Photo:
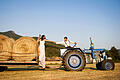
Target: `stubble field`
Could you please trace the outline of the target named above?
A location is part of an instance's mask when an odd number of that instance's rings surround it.
[[[116,63],[115,65],[115,67],[116,65],[115,70],[111,71],[108,71],[96,70],[95,64],[87,64],[84,70],[82,71],[65,71],[64,68],[60,68],[60,65],[47,65],[52,68],[48,69],[44,70],[46,71],[40,70],[39,71],[38,66],[16,66],[18,65],[12,66],[8,66],[8,70],[3,72],[0,72],[0,80],[120,80],[120,63]]]

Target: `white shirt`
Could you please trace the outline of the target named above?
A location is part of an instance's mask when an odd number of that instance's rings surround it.
[[[56,44],[61,44],[65,46],[66,47],[70,46],[70,44],[74,44],[74,42],[67,40],[68,41],[56,42]]]

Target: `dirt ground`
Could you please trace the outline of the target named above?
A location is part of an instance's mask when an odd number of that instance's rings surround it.
[[[85,69],[82,71],[65,71],[64,68],[60,68],[59,69],[60,65],[47,65],[51,67],[50,69],[46,69],[45,71],[39,70],[37,66],[9,66],[7,71],[1,72],[0,73],[0,80],[120,80],[120,63],[116,63],[115,65],[115,67],[116,65],[115,70],[111,71],[106,71],[96,70],[95,64],[87,64]]]

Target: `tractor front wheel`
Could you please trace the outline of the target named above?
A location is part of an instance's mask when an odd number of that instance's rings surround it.
[[[108,59],[105,60],[101,62],[96,64],[97,69],[102,70],[114,70],[115,66],[114,62],[112,60]]]

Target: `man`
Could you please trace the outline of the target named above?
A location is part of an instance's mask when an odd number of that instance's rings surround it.
[[[93,50],[94,48],[94,42],[93,44],[92,40],[90,36],[90,49],[92,52],[93,63],[96,62],[95,59],[95,55]]]
[[[71,47],[70,46],[70,44],[78,44],[75,42],[73,42],[67,39],[69,38],[65,37],[64,36],[64,41],[60,42],[56,42],[56,44],[61,44],[65,46],[67,48]]]
[[[90,49],[94,49],[94,45],[90,36]]]

